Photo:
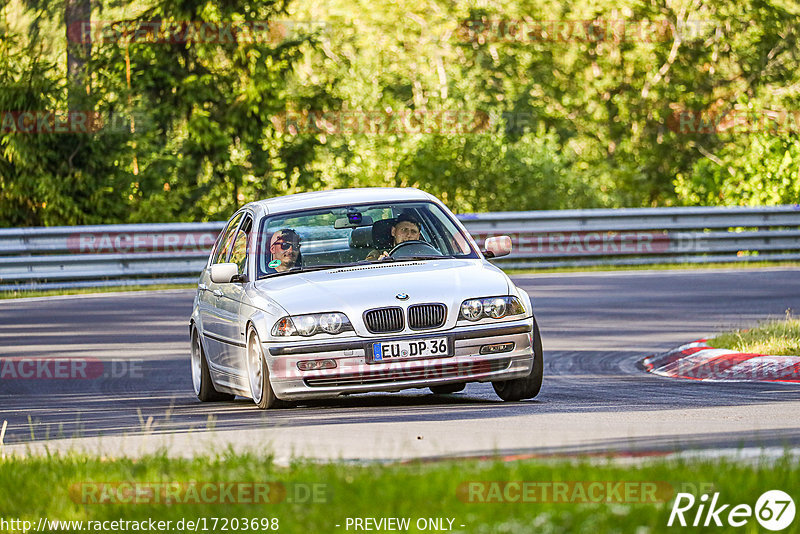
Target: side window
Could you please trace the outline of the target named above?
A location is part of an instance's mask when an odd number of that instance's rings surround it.
[[[233,244],[229,262],[238,264],[238,273],[243,275],[246,266],[248,243],[248,238],[252,224],[252,219],[248,216],[244,221],[237,233],[236,239]]]
[[[243,214],[241,213],[233,218],[228,224],[223,233],[217,245],[217,248],[214,252],[211,262],[211,264],[222,263],[224,262],[233,244],[233,240],[235,236],[235,231]]]

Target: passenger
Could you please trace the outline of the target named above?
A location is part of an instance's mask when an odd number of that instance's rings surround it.
[[[392,242],[393,242],[392,248],[404,242],[414,240],[420,240],[421,236],[421,226],[417,219],[406,213],[402,213],[397,219],[391,229]],[[367,255],[366,260],[377,260],[389,257],[389,250],[379,250],[377,249],[372,251]]]
[[[270,252],[270,260],[268,265],[269,271],[284,272],[293,268],[299,268],[301,264],[300,249],[300,236],[293,229],[283,229],[277,231],[272,235],[269,248]]]

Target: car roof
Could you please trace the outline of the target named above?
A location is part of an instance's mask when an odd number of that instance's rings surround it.
[[[416,188],[388,188],[376,187],[374,188],[361,188],[339,189],[295,194],[252,202],[247,205],[264,209],[268,215],[307,209],[342,206],[375,202],[426,201],[434,200],[436,198]]]

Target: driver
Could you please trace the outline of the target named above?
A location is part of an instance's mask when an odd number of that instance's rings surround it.
[[[270,260],[268,267],[276,272],[283,272],[296,267],[300,266],[300,236],[293,229],[283,229],[277,231],[271,236],[269,249],[271,262]]]
[[[397,218],[391,229],[391,235],[393,239],[392,249],[403,242],[415,240],[420,240],[420,223],[412,216],[406,213],[402,213]],[[374,260],[383,259],[389,257],[389,250],[373,250],[367,255],[366,260]]]

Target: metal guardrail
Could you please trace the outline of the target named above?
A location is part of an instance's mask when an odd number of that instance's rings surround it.
[[[768,207],[698,207],[568,210],[537,212],[508,212],[462,215],[462,220],[477,241],[486,236],[500,233],[511,235],[515,252],[496,262],[506,268],[544,268],[568,266],[641,265],[664,263],[696,263],[800,260],[800,205]]]
[[[510,235],[514,246],[512,254],[495,262],[504,268],[543,268],[569,266],[642,265],[661,263],[690,263],[800,260],[800,205],[770,207],[712,207],[607,209],[461,214],[460,219],[479,243],[488,235]],[[211,248],[224,222],[202,223],[140,224],[10,229],[0,229],[0,290],[193,283],[204,266]]]

